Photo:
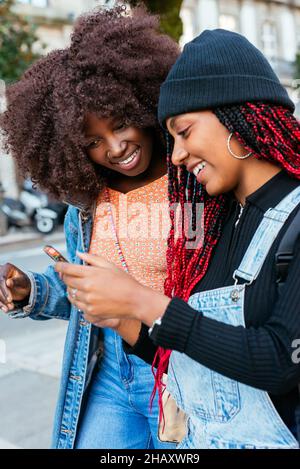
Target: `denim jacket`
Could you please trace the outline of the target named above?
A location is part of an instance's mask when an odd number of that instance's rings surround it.
[[[15,310],[10,313],[10,317],[17,318],[29,317],[35,320],[61,319],[69,321],[64,351],[60,388],[54,423],[52,448],[70,449],[74,447],[77,426],[84,392],[88,385],[95,365],[102,350],[101,343],[101,329],[92,325],[85,320],[82,313],[69,302],[66,293],[66,287],[54,269],[53,264],[42,274],[28,272],[32,285],[29,305],[21,309]],[[81,260],[76,256],[76,251],[87,252],[89,248],[92,229],[92,217],[90,213],[82,211],[73,206],[69,206],[65,219],[64,226],[69,261],[76,264],[82,264]]]

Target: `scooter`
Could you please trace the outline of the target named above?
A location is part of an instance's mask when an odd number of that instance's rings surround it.
[[[20,194],[19,201],[5,196],[0,204],[0,210],[7,216],[8,226],[23,227],[32,226],[39,232],[43,234],[48,234],[52,233],[64,217],[66,207],[64,204],[56,203],[49,203],[47,195],[40,192],[34,188],[32,183],[30,180],[26,180],[23,185],[23,188]]]
[[[54,231],[58,223],[58,215],[56,211],[49,207],[48,196],[34,188],[32,181],[28,179],[24,181],[22,190],[19,197],[19,201],[23,204],[26,213],[34,227],[37,231],[44,234],[48,234]]]

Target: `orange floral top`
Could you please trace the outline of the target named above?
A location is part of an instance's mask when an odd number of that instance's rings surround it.
[[[163,293],[166,274],[166,258],[167,240],[170,227],[167,192],[168,177],[165,175],[160,178],[142,187],[132,190],[125,194],[115,190],[108,188],[99,195],[93,226],[90,253],[102,255],[110,261],[123,268],[121,260],[122,254],[130,274],[141,283]],[[116,245],[116,234],[122,252],[121,256]]]

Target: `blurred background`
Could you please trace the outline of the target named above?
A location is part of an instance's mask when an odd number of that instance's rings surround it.
[[[21,320],[10,320],[2,313],[0,319],[0,448],[49,448],[51,429],[58,385],[66,324],[59,321],[36,322],[29,319]],[[222,28],[242,33],[266,55],[296,105],[296,115],[300,117],[300,0],[150,0],[144,2],[150,10],[161,15],[161,29],[179,42],[182,46],[205,29]],[[96,7],[109,8],[117,3],[127,3],[129,8],[138,1],[97,0],[0,0],[0,112],[5,109],[5,86],[19,78],[29,65],[45,53],[68,45],[74,21],[79,15]],[[64,253],[65,249],[62,224],[66,207],[35,189],[29,180],[24,181],[19,175],[10,155],[0,154],[0,264],[11,262],[26,270],[43,271],[49,262],[42,250],[43,244],[53,244]]]

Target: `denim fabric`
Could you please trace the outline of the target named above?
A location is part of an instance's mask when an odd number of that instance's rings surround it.
[[[74,447],[83,400],[87,394],[95,366],[99,361],[99,350],[103,349],[103,330],[93,326],[85,320],[82,313],[70,304],[66,295],[65,285],[54,270],[54,266],[50,266],[44,274],[30,273],[33,287],[32,304],[22,310],[15,310],[9,315],[14,318],[20,318],[28,316],[36,320],[61,319],[69,321],[63,357],[61,381],[54,422],[52,448],[69,449]],[[81,265],[82,261],[76,256],[76,250],[87,252],[89,248],[92,228],[92,216],[86,214],[75,207],[70,206],[66,215],[64,226],[67,245],[68,259],[73,263]],[[153,386],[151,366],[139,360],[138,367],[134,367],[136,374],[130,385],[132,390],[136,385],[137,393],[141,393],[140,406],[136,413],[136,419],[142,414],[147,416],[149,403],[146,397],[150,395]],[[117,371],[123,363],[134,362],[135,358],[127,358],[121,346],[121,339],[119,339],[119,357],[113,356],[111,358],[118,361],[110,365],[115,371],[111,384],[107,375],[102,389],[109,392],[109,386],[113,389],[116,384]],[[148,435],[150,442],[149,427],[151,420],[151,430],[154,440],[154,427],[158,420],[158,412],[156,407],[151,417],[143,420],[145,426],[143,432]],[[126,430],[125,418],[132,419],[133,408],[128,405],[128,415],[124,410],[122,422]],[[109,429],[104,421],[103,429],[95,422],[95,433],[100,432],[109,434]],[[96,389],[101,387],[100,374],[96,378]],[[140,435],[131,434],[132,441],[136,443]],[[124,384],[120,375],[118,384],[120,388]],[[141,424],[136,429],[137,433],[141,432]],[[98,409],[99,414],[108,410],[104,409]],[[110,447],[109,437],[106,437],[106,443]],[[142,389],[147,382],[150,388]],[[133,444],[123,439],[124,444]],[[109,364],[106,361],[106,369]],[[89,432],[93,431],[89,426]],[[136,444],[145,444],[140,442]]]
[[[161,443],[157,438],[158,428],[158,402],[156,398],[150,412],[150,398],[154,383],[154,378],[150,367],[146,367],[144,362],[137,356],[124,354],[120,337],[112,330],[104,329],[104,354],[100,362],[100,366],[92,381],[88,394],[87,403],[79,427],[78,435],[75,445],[76,449],[86,448],[135,449],[160,449],[175,448],[174,444]]]
[[[245,448],[299,448],[298,442],[279,416],[267,392],[249,386],[226,377],[198,363],[183,353],[173,352],[170,361],[168,377],[168,390],[174,397],[178,404],[188,415],[188,431],[186,437],[176,448],[180,449],[187,448],[218,448],[222,449]],[[244,304],[245,290],[257,277],[269,250],[284,223],[292,211],[300,202],[300,187],[298,187],[274,208],[267,211],[251,242],[239,267],[234,273],[235,284],[231,286],[193,294],[189,300],[189,305],[199,312],[203,316],[237,327],[245,327],[244,316]],[[216,337],[215,347],[217,351],[218,345]],[[240,278],[246,283],[238,283]]]

